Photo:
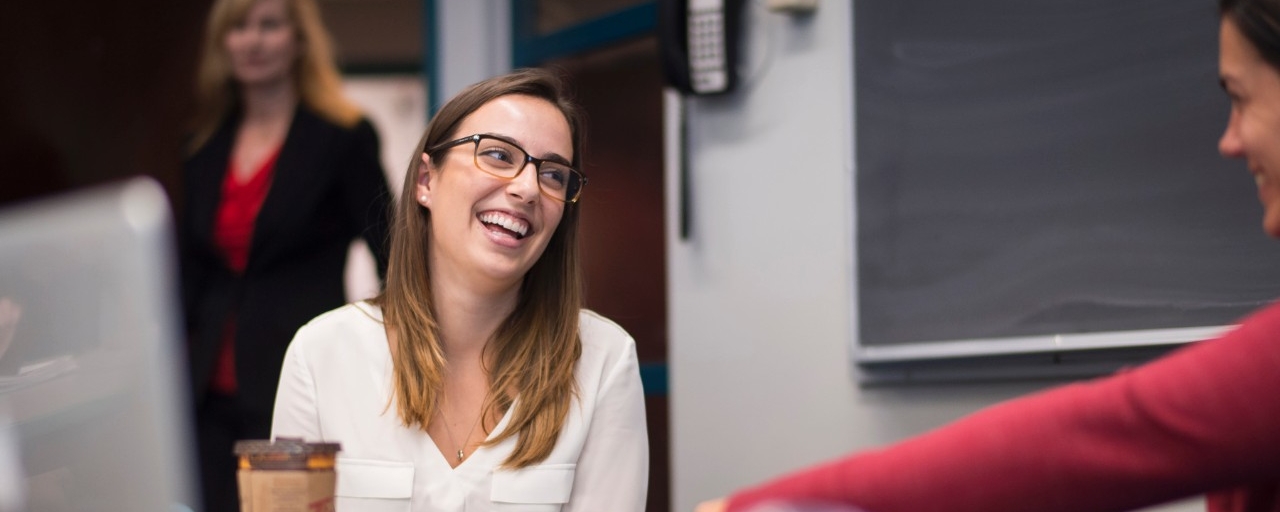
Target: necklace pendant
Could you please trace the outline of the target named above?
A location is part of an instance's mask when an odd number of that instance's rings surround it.
[[[464,458],[464,451],[460,448],[457,453],[458,461],[462,462]]]

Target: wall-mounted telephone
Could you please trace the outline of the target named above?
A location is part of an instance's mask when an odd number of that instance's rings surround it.
[[[731,91],[737,81],[737,67],[742,0],[659,0],[659,33],[664,68],[669,83],[685,94],[718,94]]]

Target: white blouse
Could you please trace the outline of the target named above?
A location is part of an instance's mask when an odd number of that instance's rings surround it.
[[[641,512],[645,507],[648,471],[648,446],[643,395],[634,341],[620,326],[593,312],[584,309],[579,317],[582,354],[575,370],[579,396],[571,407],[551,456],[539,464],[514,471],[497,468],[515,448],[514,436],[495,446],[480,447],[456,468],[451,468],[426,431],[402,426],[391,397],[392,365],[380,308],[366,303],[350,304],[317,317],[299,330],[286,353],[274,409],[272,437],[294,437],[342,444],[337,463],[336,511],[341,512],[411,511],[416,512],[562,511],[593,512]],[[505,428],[511,413],[509,409],[490,435],[491,439]]]

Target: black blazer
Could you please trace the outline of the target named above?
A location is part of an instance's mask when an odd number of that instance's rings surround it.
[[[379,159],[377,133],[365,119],[352,129],[335,125],[299,105],[276,161],[273,180],[257,218],[244,274],[238,277],[229,269],[213,242],[214,220],[239,118],[234,117],[225,122],[203,147],[184,162],[184,213],[180,221],[182,284],[195,404],[199,404],[209,386],[222,332],[230,317],[235,321],[235,363],[239,397],[247,411],[270,420],[284,353],[296,330],[313,317],[345,304],[343,275],[350,242],[358,236],[364,238],[374,253],[380,278],[385,276],[390,195]]]

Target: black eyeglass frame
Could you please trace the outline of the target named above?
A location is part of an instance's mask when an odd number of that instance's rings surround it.
[[[534,164],[535,173],[539,173],[542,164],[548,162],[563,166],[576,176],[579,182],[576,192],[572,198],[567,198],[562,199],[546,192],[542,187],[541,180],[535,180],[538,184],[540,193],[555,200],[570,204],[576,203],[580,198],[588,180],[583,173],[561,161],[542,159],[531,156],[528,151],[518,144],[506,138],[491,134],[473,134],[461,138],[441,143],[425,149],[424,154],[431,156],[440,151],[446,150],[470,142],[474,143],[477,152],[473,152],[473,162],[479,170],[500,179],[513,180],[519,177],[525,167],[530,163]],[[478,150],[480,141],[486,139],[493,139],[512,146],[524,154],[524,160],[519,166],[516,174],[510,177],[497,175],[485,170],[478,162]]]

